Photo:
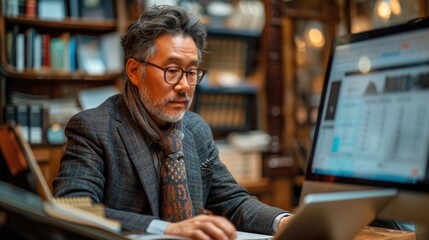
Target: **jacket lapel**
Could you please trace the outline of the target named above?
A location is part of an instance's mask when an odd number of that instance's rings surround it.
[[[148,144],[141,144],[146,142],[143,136],[133,122],[127,107],[123,103],[122,98],[119,98],[118,105],[118,109],[117,120],[122,123],[117,125],[120,136],[121,135],[123,143],[128,153],[131,160],[135,166],[137,173],[146,193],[152,212],[154,216],[159,216],[159,178],[153,163],[152,155],[147,145]]]
[[[200,161],[194,146],[196,144],[191,136],[192,136],[191,132],[186,132],[187,130],[185,128],[185,136],[183,140],[183,144],[185,156],[184,157],[187,173],[187,177],[189,189],[193,207],[196,214],[198,214],[198,208],[203,207],[203,193],[201,179]]]

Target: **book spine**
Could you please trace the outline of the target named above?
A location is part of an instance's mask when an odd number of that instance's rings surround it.
[[[42,109],[44,108],[40,105],[30,105],[29,108],[28,120],[29,124],[29,143],[32,144],[41,144],[43,141],[43,118],[42,120],[43,114],[42,116],[43,112]]]
[[[16,124],[16,120],[15,116],[16,116],[15,110],[15,106],[11,104],[6,104],[8,105],[5,105],[3,110],[4,112],[4,123],[12,125],[12,126]]]
[[[25,58],[24,60],[25,52],[25,37],[23,33],[18,33],[16,36],[16,69],[19,73],[20,72],[24,71],[25,65]]]
[[[15,117],[17,125],[19,125],[21,131],[24,139],[27,141],[29,140],[29,132],[28,113],[28,105],[16,105],[16,117]]]
[[[42,37],[41,35],[36,33],[34,37],[33,56],[33,67],[36,71],[37,70],[42,68]]]
[[[25,68],[28,69],[32,69],[33,67],[34,56],[33,55],[34,42],[35,30],[34,28],[30,28],[25,31]]]
[[[37,1],[35,0],[26,0],[25,3],[25,13],[26,17],[33,18],[37,16]]]
[[[42,37],[42,68],[45,69],[50,69],[51,65],[50,50],[51,38],[49,34],[43,34]]]
[[[80,11],[79,5],[81,1],[77,0],[71,0],[67,1],[69,2],[69,17],[74,18],[78,18],[80,17],[80,13],[79,9]]]
[[[77,65],[76,63],[77,59],[76,60],[77,55],[76,48],[77,48],[76,41],[76,37],[74,36],[70,36],[69,45],[69,53],[68,51],[69,57],[69,68],[70,72],[72,72],[76,71]]]
[[[6,46],[7,60],[8,64],[13,65],[11,66],[16,66],[15,57],[15,50],[16,52],[15,45],[15,36],[12,30],[8,30],[6,34]]]
[[[6,12],[6,14],[4,15],[11,17],[15,17],[19,15],[19,1],[17,0],[5,0],[3,1],[7,1]]]

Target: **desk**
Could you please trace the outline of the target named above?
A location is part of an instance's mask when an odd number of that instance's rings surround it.
[[[413,232],[409,232],[383,228],[366,226],[359,233],[353,240],[415,240],[415,235]]]

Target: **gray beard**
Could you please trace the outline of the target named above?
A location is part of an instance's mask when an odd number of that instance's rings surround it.
[[[151,115],[161,120],[166,122],[173,123],[180,121],[183,117],[185,113],[185,110],[181,113],[177,114],[166,114],[165,111],[165,107],[168,102],[172,100],[173,99],[169,99],[165,100],[162,104],[160,104],[154,101],[148,94],[147,90],[143,85],[140,92],[140,98],[142,101],[143,106],[145,107],[148,112]],[[186,110],[188,110],[190,106],[193,99],[192,100],[192,96],[186,107]]]

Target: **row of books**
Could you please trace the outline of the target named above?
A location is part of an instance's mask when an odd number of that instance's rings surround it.
[[[49,118],[47,109],[40,105],[5,105],[4,108],[4,122],[13,125],[19,125],[20,129],[25,140],[32,144],[41,144],[46,143],[46,130],[48,127]]]
[[[256,129],[258,123],[257,88],[251,85],[243,84],[233,87],[219,87],[206,84],[201,84],[197,86],[193,110],[205,119],[215,133],[224,134],[233,131],[248,131]]]
[[[78,104],[75,98],[71,97],[58,99],[51,99],[41,96],[35,97],[37,96],[16,92],[12,92],[10,95],[10,102],[3,107],[3,122],[12,125],[18,125],[22,133],[24,139],[33,145],[42,144],[46,144],[59,145],[65,143],[65,138],[63,128],[72,115],[80,111]]]
[[[225,70],[233,72],[237,72],[242,77],[244,77],[246,68],[247,54],[247,46],[246,42],[240,39],[236,38],[219,38],[213,37],[209,42],[207,47],[208,49],[205,59],[206,64],[208,69],[214,69]]]
[[[112,19],[115,17],[114,12],[113,0],[99,0],[95,1],[77,0],[2,0],[3,14],[6,16],[11,17],[24,16],[34,18],[54,20],[61,20],[66,17],[77,18],[102,19]]]
[[[211,127],[218,128],[229,128],[242,129],[246,127],[247,99],[245,95],[224,94],[218,93],[220,94],[198,94],[198,105],[200,106],[197,110],[200,115],[208,122]]]
[[[63,129],[71,117],[75,114],[83,110],[96,107],[111,96],[120,92],[114,85],[94,88],[83,89],[79,91],[78,96],[72,96],[60,98],[50,98],[46,96],[33,95],[19,92],[11,92],[9,96],[8,102],[3,109],[3,123],[7,123],[13,125],[19,125],[25,139],[31,144],[55,144],[53,145],[63,144],[65,140]]]
[[[262,156],[260,152],[256,151],[242,151],[236,148],[232,145],[225,142],[218,141],[217,145],[219,149],[219,156],[221,160],[225,165],[237,181],[257,181],[262,179]]]
[[[119,33],[115,32],[98,37],[86,35],[75,35],[65,32],[59,35],[38,32],[35,28],[30,28],[20,31],[19,26],[15,25],[14,27],[6,32],[6,42],[7,60],[10,65],[15,67],[17,72],[21,72],[27,70],[42,70],[68,72],[80,71],[89,74],[103,74],[107,72],[118,72],[122,71],[123,63],[122,61],[123,57],[119,39]]]

